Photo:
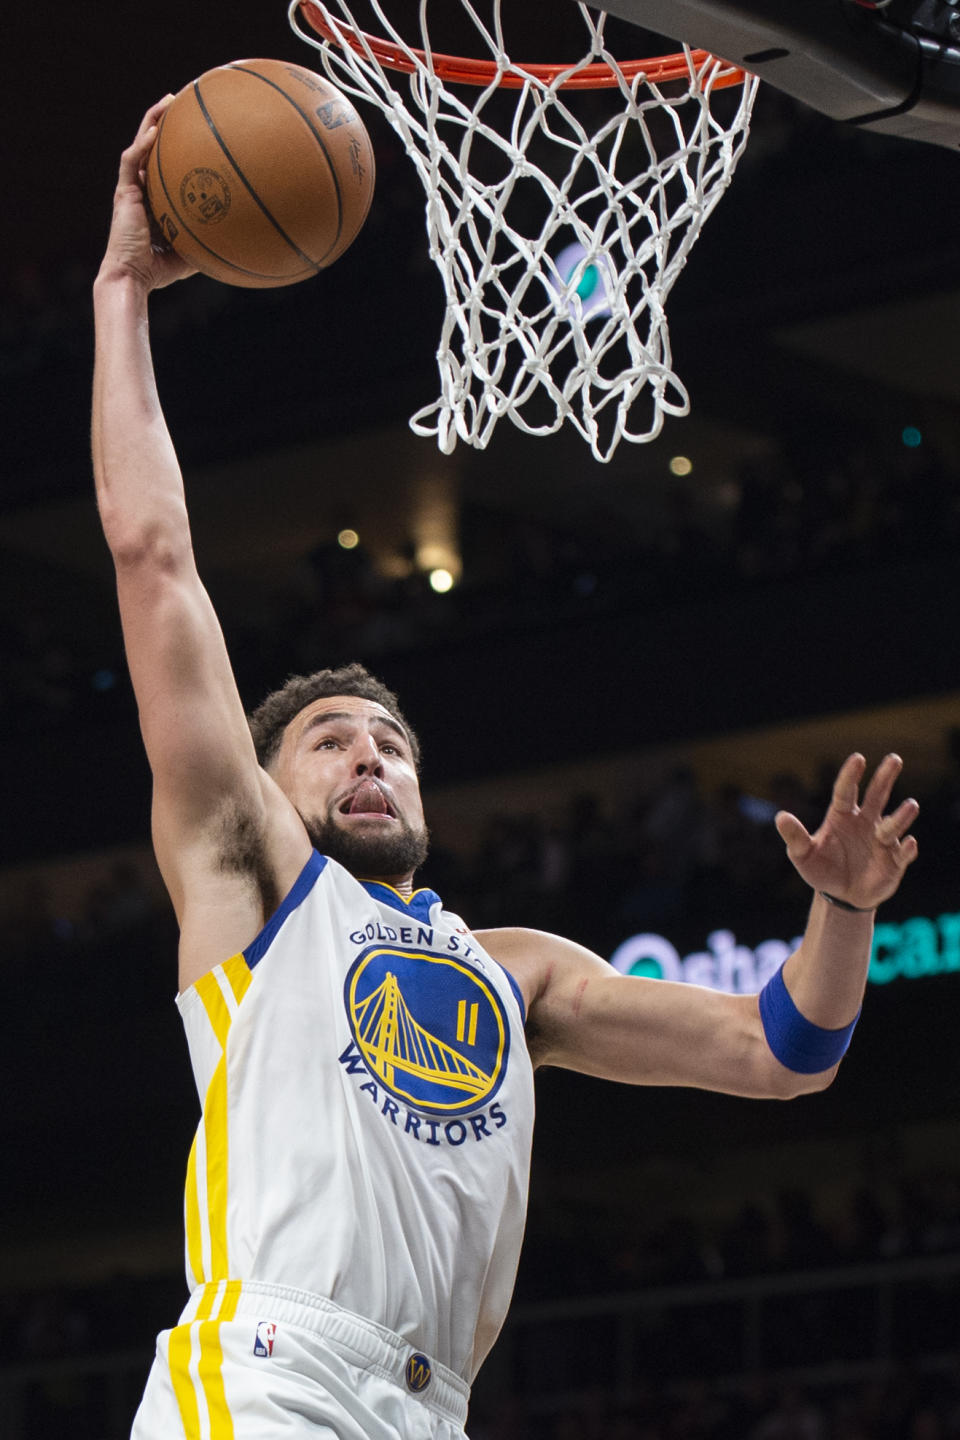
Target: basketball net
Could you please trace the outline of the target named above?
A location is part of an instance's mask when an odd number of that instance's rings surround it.
[[[446,305],[437,355],[441,394],[411,418],[411,428],[451,453],[458,439],[484,449],[498,420],[507,415],[523,432],[545,436],[572,422],[599,461],[609,461],[620,441],[647,443],[660,432],[666,415],[687,415],[690,397],[672,367],[665,303],[704,222],[728,185],[746,141],[757,80],[712,56],[688,49],[664,61],[617,62],[603,40],[606,16],[579,5],[589,42],[582,59],[568,65],[520,66],[505,53],[499,0],[493,0],[493,24],[485,25],[471,0],[460,0],[490,58],[469,62],[431,52],[426,0],[420,0],[417,46],[402,37],[378,0],[366,0],[385,39],[362,32],[346,0],[293,0],[289,12],[292,29],[321,53],[325,72],[343,91],[376,103],[402,141],[426,190],[429,251],[443,279]],[[723,121],[713,111],[716,93],[729,88]]]

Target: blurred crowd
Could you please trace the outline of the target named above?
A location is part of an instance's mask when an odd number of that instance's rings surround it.
[[[533,1191],[531,1233],[521,1261],[517,1292],[519,1302],[572,1296],[644,1291],[653,1288],[799,1273],[915,1257],[960,1253],[960,1173],[949,1162],[941,1168],[922,1169],[882,1183],[851,1185],[840,1205],[816,1199],[811,1191],[795,1185],[752,1197],[728,1220],[709,1223],[686,1213],[680,1203],[665,1221],[655,1225],[632,1219],[628,1227],[613,1224],[599,1202],[582,1208]],[[562,1275],[557,1274],[555,1259],[561,1249],[565,1255]]]
[[[732,781],[706,787],[688,765],[678,765],[610,805],[593,792],[574,793],[557,812],[499,811],[489,814],[471,851],[435,843],[421,879],[476,928],[522,924],[573,936],[607,954],[630,933],[674,926],[695,937],[698,924],[752,914],[801,918],[807,891],[785,859],[772,822],[777,810],[788,809],[814,830],[828,805],[839,756],[828,759],[813,786],[787,770],[771,776],[755,795]],[[12,953],[80,949],[121,935],[169,908],[153,874],[131,858],[105,862],[92,880],[77,914],[61,915],[40,870],[18,890],[2,918]],[[922,813],[915,829],[924,851],[917,883],[932,889],[952,877],[960,826],[960,731],[957,727],[942,738],[943,770],[918,790]],[[601,908],[591,902],[598,892],[605,897]]]
[[[755,911],[796,913],[804,905],[807,891],[785,859],[772,825],[775,812],[786,808],[815,830],[829,802],[837,764],[831,757],[812,787],[788,770],[773,775],[756,795],[729,781],[708,789],[689,766],[679,766],[620,806],[611,808],[590,792],[574,796],[560,820],[552,821],[538,814],[490,815],[476,853],[466,861],[442,852],[431,859],[431,884],[479,927],[521,923],[590,939],[595,946],[612,946],[631,932]],[[951,874],[960,823],[960,730],[945,740],[945,772],[923,788],[918,834],[924,844],[924,878],[932,885],[940,875]],[[602,915],[590,897],[604,895]]]
[[[821,1388],[796,1384],[780,1386],[759,1381],[753,1386],[721,1392],[709,1386],[692,1384],[679,1395],[654,1391],[641,1403],[619,1406],[607,1396],[597,1394],[580,1405],[545,1419],[526,1417],[519,1405],[507,1403],[501,1414],[471,1425],[471,1440],[956,1440],[960,1435],[960,1362],[954,1372],[929,1376],[904,1370],[856,1385],[848,1383]]]
[[[864,442],[833,455],[828,445],[811,457],[796,453],[745,466],[737,479],[713,484],[708,473],[677,482],[640,535],[613,547],[609,536],[566,533],[546,523],[523,522],[474,505],[461,511],[462,578],[449,593],[436,593],[409,553],[403,573],[384,574],[362,544],[345,551],[333,539],[308,551],[288,578],[285,590],[243,617],[223,613],[234,662],[249,695],[263,694],[287,671],[310,670],[330,660],[362,658],[375,669],[385,658],[415,655],[446,645],[465,647],[477,639],[608,617],[653,617],[671,605],[756,590],[801,577],[874,571],[887,565],[950,557],[960,539],[960,474],[928,444],[916,449]],[[17,558],[11,554],[1,584],[11,591],[0,628],[0,732],[16,735],[92,721],[108,724],[127,682],[116,616],[103,603],[113,598],[77,591],[77,579],[49,569],[31,607],[16,603],[14,592],[38,577],[17,573]]]

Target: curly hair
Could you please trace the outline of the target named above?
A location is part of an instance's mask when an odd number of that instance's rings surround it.
[[[357,662],[334,669],[324,669],[311,674],[291,676],[281,688],[268,695],[247,718],[259,763],[266,768],[280,748],[286,727],[296,715],[315,700],[331,696],[352,696],[377,702],[402,726],[409,742],[414,763],[419,773],[421,754],[418,738],[402,714],[396,695]]]

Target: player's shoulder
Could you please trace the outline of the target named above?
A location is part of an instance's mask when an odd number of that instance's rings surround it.
[[[564,957],[574,958],[587,957],[596,960],[601,958],[579,943],[554,933],[529,927],[500,927],[488,929],[477,929],[473,933],[486,950],[496,958],[505,955],[535,963],[554,962]]]
[[[556,945],[567,944],[560,937],[528,927],[499,927],[487,929],[478,929],[473,931],[474,936],[489,954],[502,963],[506,963],[507,956],[512,961],[531,964],[536,963],[538,958]]]
[[[573,941],[553,933],[526,927],[504,927],[473,932],[479,943],[493,958],[513,975],[523,993],[529,1016],[548,990],[556,986],[564,976],[570,976],[588,966],[599,966],[605,971],[610,968],[599,956]]]

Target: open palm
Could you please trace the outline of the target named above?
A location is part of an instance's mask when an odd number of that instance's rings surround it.
[[[903,764],[899,756],[890,753],[881,761],[859,801],[859,788],[867,767],[863,756],[855,753],[847,758],[837,775],[830,805],[822,824],[812,836],[797,817],[785,811],[778,812],[775,822],[792,864],[808,885],[858,908],[873,909],[896,891],[907,866],[917,857],[917,840],[907,833],[919,810],[916,800],[907,799],[888,815],[883,813]]]

